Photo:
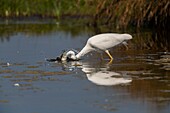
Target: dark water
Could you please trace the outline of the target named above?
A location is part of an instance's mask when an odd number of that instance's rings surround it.
[[[170,54],[168,51],[158,50],[147,50],[137,49],[134,47],[139,46],[137,42],[137,36],[133,32],[129,32],[134,34],[134,40],[129,42],[129,50],[125,50],[122,46],[115,47],[111,52],[114,58],[113,63],[109,64],[108,57],[103,53],[105,60],[101,60],[100,53],[91,53],[82,58],[84,59],[78,62],[52,63],[45,61],[46,58],[54,58],[64,50],[73,48],[79,50],[83,47],[89,37],[95,34],[95,30],[79,24],[75,24],[52,22],[47,23],[43,21],[27,22],[18,21],[20,22],[1,22],[0,27],[0,105],[0,113],[113,113],[136,113],[169,113],[170,109],[170,59]]]

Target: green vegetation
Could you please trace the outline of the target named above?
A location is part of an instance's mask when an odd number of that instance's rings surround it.
[[[92,15],[92,9],[93,11],[95,7],[94,6],[95,0],[94,0],[92,5],[91,5],[85,0],[1,0],[0,3],[0,16],[3,17],[13,17],[32,16],[49,17],[60,17],[64,15],[86,15],[90,10]],[[86,0],[89,1],[91,0]]]
[[[148,25],[155,25],[162,26],[164,27],[168,25],[168,20],[170,13],[169,8],[170,10],[170,1],[168,0],[102,0],[104,1],[98,0],[1,0],[0,3],[0,16],[3,17],[24,17],[31,16],[48,17],[59,18],[66,15],[71,16],[89,16],[93,18],[93,21],[91,21],[91,24],[115,24],[116,22],[116,27],[118,28],[124,26],[122,27],[126,27],[129,25],[133,25],[139,27],[147,24]]]
[[[54,0],[1,0],[0,3],[0,16],[3,17],[11,17],[28,16],[43,16],[41,17],[50,16],[59,16],[59,8],[56,1]]]

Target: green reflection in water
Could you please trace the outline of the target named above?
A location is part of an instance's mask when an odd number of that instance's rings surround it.
[[[55,32],[62,32],[67,34],[68,33],[72,35],[73,36],[77,36],[81,34],[86,32],[90,36],[100,33],[109,32],[115,32],[122,33],[127,32],[131,34],[132,34],[133,38],[132,42],[134,43],[132,45],[131,43],[131,48],[135,49],[139,49],[144,50],[142,49],[151,50],[157,50],[166,51],[170,50],[170,45],[169,47],[170,40],[169,40],[167,31],[154,31],[150,29],[142,29],[141,31],[137,31],[132,28],[123,29],[117,30],[116,28],[102,25],[100,26],[91,26],[87,25],[88,18],[83,19],[67,18],[60,21],[58,21],[50,19],[39,20],[35,19],[31,20],[6,20],[1,22],[0,27],[0,39],[3,43],[3,40],[9,40],[11,35],[12,36],[15,35],[17,33],[23,33],[26,35],[33,35],[37,36],[44,35]]]

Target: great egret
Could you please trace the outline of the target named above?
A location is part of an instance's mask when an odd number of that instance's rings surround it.
[[[109,33],[103,33],[105,34],[100,34],[93,36],[87,40],[87,42],[83,49],[76,55],[74,51],[69,51],[66,53],[66,57],[68,57],[72,59],[73,60],[78,60],[83,56],[88,53],[92,51],[95,51],[100,50],[105,52],[110,58],[110,62],[112,62],[113,58],[109,52],[109,50],[107,50],[119,44],[124,44],[126,46],[127,43],[125,41],[132,39],[132,36],[129,34],[125,34]],[[65,59],[66,58],[62,59],[65,60]]]
[[[113,58],[109,52],[109,50],[107,50],[119,44],[122,44],[126,46],[127,48],[126,43],[127,45],[126,41],[132,39],[132,36],[130,34],[126,34],[110,33],[103,33],[105,34],[100,34],[93,36],[87,40],[87,42],[83,49],[79,52],[78,52],[74,50],[65,51],[63,54],[55,59],[46,59],[49,61],[65,61],[76,60],[80,60],[81,57],[88,53],[92,51],[98,51],[96,50],[104,51],[110,58],[110,62],[112,62]]]

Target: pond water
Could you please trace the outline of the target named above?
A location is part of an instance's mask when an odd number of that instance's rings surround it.
[[[96,34],[94,29],[81,24],[77,24],[66,22],[61,23],[53,21],[48,22],[44,21],[2,21],[0,25],[0,113],[113,113],[136,113],[169,113],[170,109],[170,54],[168,51],[158,50],[148,50],[136,49],[135,47],[139,45],[137,42],[137,35],[131,31],[128,32],[134,36],[132,41],[129,41],[129,49],[127,50],[121,46],[116,47],[110,51],[114,58],[114,61],[110,64],[107,56],[103,52],[104,60],[101,60],[100,53],[93,52],[83,57],[83,60],[77,61],[60,63],[62,62],[47,62],[45,58],[54,58],[62,53],[63,50],[72,49],[80,50],[85,44],[88,38],[93,35]],[[115,31],[119,33],[124,31]],[[142,35],[142,37],[146,37],[146,35]]]

